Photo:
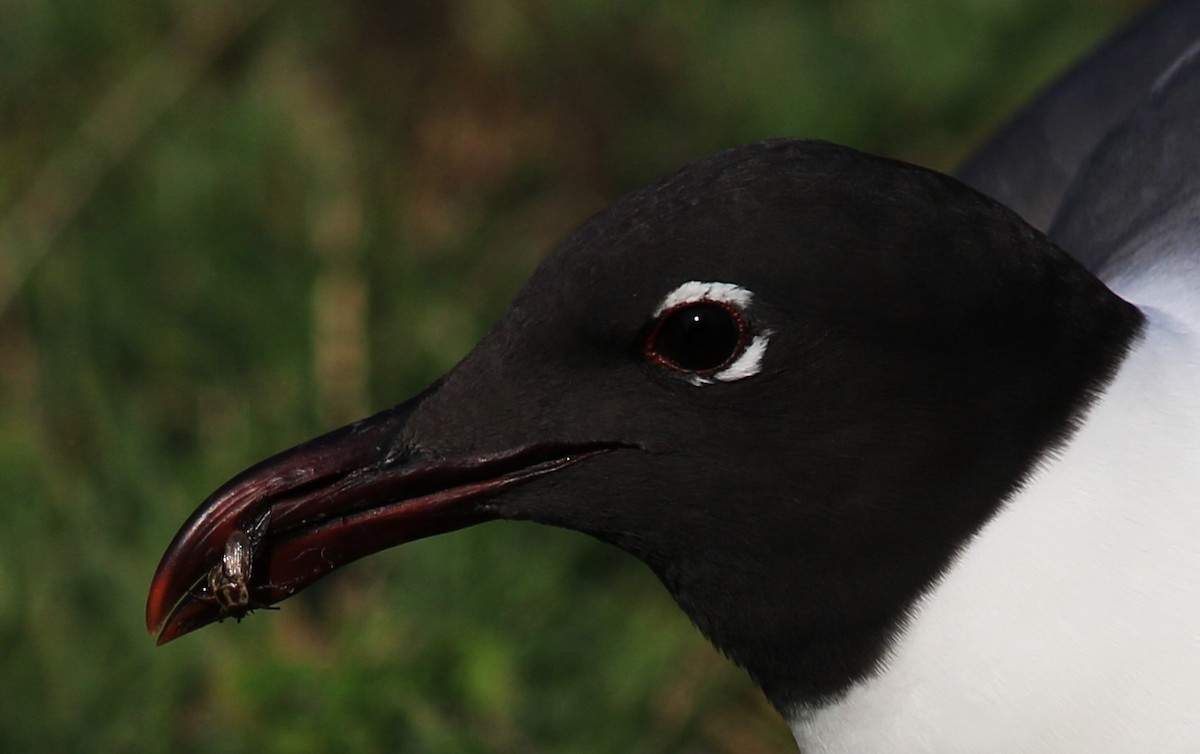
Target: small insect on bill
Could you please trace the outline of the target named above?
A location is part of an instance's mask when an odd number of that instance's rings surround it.
[[[221,560],[210,569],[197,597],[206,601],[215,602],[219,609],[219,621],[231,616],[239,621],[254,609],[275,609],[252,600],[250,589],[250,581],[255,560],[260,552],[263,538],[269,526],[270,514],[269,510],[245,530],[236,529],[228,536]]]

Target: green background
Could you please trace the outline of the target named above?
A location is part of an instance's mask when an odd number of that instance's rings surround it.
[[[739,143],[786,134],[818,137],[948,170],[1031,93],[1137,8],[1136,0],[836,0],[785,2],[582,0],[349,2],[0,0],[0,752],[142,751],[687,752],[789,751],[788,732],[744,676],[710,649],[640,563],[575,533],[499,522],[393,550],[349,567],[274,612],[216,626],[159,649],[142,627],[145,591],[159,556],[177,527],[209,491],[240,468],[318,432],[400,401],[458,361],[556,240],[617,195],[697,157]]]

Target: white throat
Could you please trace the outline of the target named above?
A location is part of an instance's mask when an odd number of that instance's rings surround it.
[[[803,752],[1189,752],[1200,751],[1200,348],[1191,312],[1150,312],[1146,332],[1068,445],[1042,464],[1027,483],[963,550],[940,583],[919,602],[880,674],[858,685],[833,706],[794,715],[789,722]]]

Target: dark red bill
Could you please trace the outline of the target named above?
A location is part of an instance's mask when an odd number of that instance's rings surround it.
[[[511,488],[619,446],[600,444],[527,446],[496,453],[435,459],[397,444],[397,435],[417,399],[281,453],[240,474],[211,495],[181,528],[162,558],[150,588],[146,617],[147,629],[163,644],[208,624],[231,616],[203,587],[208,573],[220,563],[231,534],[251,526],[269,511],[269,527],[262,537],[248,575],[251,609],[265,607],[284,600],[344,564],[398,544],[462,528],[492,518],[475,504]]]

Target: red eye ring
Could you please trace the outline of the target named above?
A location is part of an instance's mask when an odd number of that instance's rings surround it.
[[[674,305],[658,314],[643,343],[643,354],[648,360],[674,371],[704,376],[713,374],[728,366],[743,353],[750,338],[750,327],[742,312],[729,302],[708,298],[703,298]]]

